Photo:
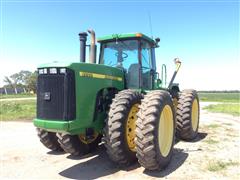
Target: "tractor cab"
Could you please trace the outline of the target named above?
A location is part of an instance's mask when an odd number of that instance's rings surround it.
[[[136,33],[134,34],[116,34],[109,36],[103,37],[98,39],[98,41],[101,45],[100,50],[99,63],[104,65],[118,68],[122,70],[125,74],[126,88],[135,89],[153,89],[155,76],[156,72],[156,66],[155,53],[154,48],[158,47],[159,39],[154,40],[140,33]]]

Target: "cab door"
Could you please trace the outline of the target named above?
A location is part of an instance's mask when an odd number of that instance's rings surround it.
[[[150,45],[147,41],[142,40],[141,43],[140,49],[141,49],[140,55],[141,63],[141,83],[142,89],[144,89],[148,90],[153,89],[153,82],[154,68],[152,64],[152,49]]]

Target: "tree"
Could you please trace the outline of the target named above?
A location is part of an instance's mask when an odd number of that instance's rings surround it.
[[[21,85],[19,86],[26,85],[27,78],[28,79],[31,75],[32,73],[30,71],[22,70],[18,73],[16,73],[10,76],[10,77],[13,81],[15,85]]]
[[[5,76],[4,81],[7,84],[3,87],[9,87],[14,89],[15,88],[21,87],[22,88],[26,88],[28,92],[29,91],[34,91],[32,92],[36,93],[36,83],[37,73],[36,71],[32,73],[32,72],[24,70],[21,70],[20,72],[13,74],[10,76],[9,77]]]
[[[9,87],[14,88],[14,85],[12,81],[9,77],[5,76],[3,81],[8,84],[5,85],[5,87]]]
[[[26,80],[26,86],[28,91],[34,91],[32,92],[36,93],[36,85],[37,77],[37,73],[36,70],[33,74],[32,72],[30,76],[28,76],[28,78]]]

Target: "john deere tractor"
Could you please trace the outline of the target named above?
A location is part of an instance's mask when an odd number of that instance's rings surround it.
[[[34,120],[34,124],[37,128],[39,138],[43,145],[54,151],[62,150],[73,155],[83,155],[95,149],[101,141],[105,145],[107,153],[110,159],[119,165],[125,166],[137,161],[145,168],[150,170],[161,169],[165,167],[169,162],[172,156],[173,148],[176,135],[179,139],[188,140],[192,140],[197,136],[199,121],[199,100],[196,90],[186,90],[180,91],[178,84],[174,83],[174,79],[180,67],[181,63],[179,59],[175,59],[176,69],[169,83],[167,85],[166,76],[166,66],[163,65],[161,78],[156,69],[155,48],[159,47],[160,38],[153,39],[141,33],[119,34],[114,34],[97,39],[100,44],[100,52],[98,61],[96,63],[96,53],[95,34],[92,29],[87,32],[79,33],[80,41],[80,62],[53,63],[41,65],[38,69],[37,90],[37,114]],[[89,47],[89,60],[87,64],[86,60],[86,48]],[[91,34],[91,42],[87,46],[87,36]]]

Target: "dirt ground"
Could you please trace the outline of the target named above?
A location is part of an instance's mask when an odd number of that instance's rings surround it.
[[[45,148],[38,140],[34,126],[31,122],[0,122],[0,179],[64,179],[68,178],[73,179],[94,179],[98,178],[105,179],[153,179],[157,178],[176,179],[240,179],[240,173],[239,169],[240,163],[240,121],[239,117],[234,117],[229,115],[208,113],[202,109],[201,113],[199,133],[198,137],[192,142],[177,141],[174,147],[174,153],[170,164],[165,170],[152,172],[144,169],[137,163],[125,169],[120,169],[114,166],[108,159],[103,147],[101,147],[94,153],[81,157],[76,158],[72,157],[68,154],[62,153],[54,153]],[[202,103],[202,107],[208,103]]]

